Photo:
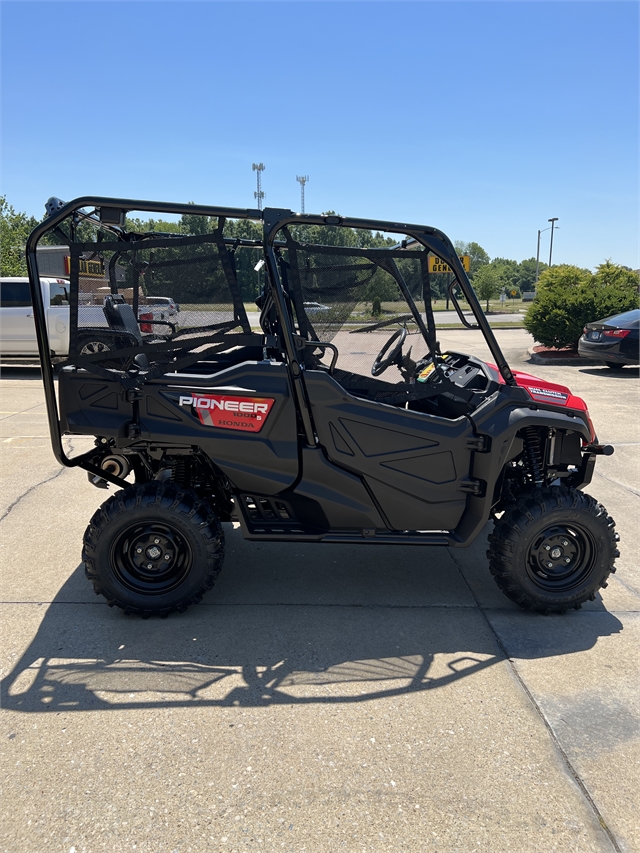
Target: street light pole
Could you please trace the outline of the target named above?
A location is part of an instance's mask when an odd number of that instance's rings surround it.
[[[551,223],[551,227],[550,248],[549,263],[549,267],[551,267],[553,240],[554,226],[556,221],[558,221],[558,216],[547,220]]]
[[[546,229],[538,230],[537,250],[536,261],[536,271],[535,284],[537,284],[539,277],[539,264],[540,246],[540,242],[541,234],[546,232],[548,230],[552,230],[551,226]],[[550,261],[551,259],[551,249],[550,251]],[[553,221],[555,222],[557,219],[556,217]],[[551,219],[547,221],[552,221]]]

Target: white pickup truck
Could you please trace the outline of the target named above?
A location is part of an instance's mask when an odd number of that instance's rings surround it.
[[[0,354],[10,356],[38,356],[38,351],[28,277],[8,277],[0,279]],[[64,279],[41,277],[40,281],[42,290],[50,348],[54,356],[67,356],[69,352],[69,324],[68,281]],[[164,305],[140,305],[138,312],[140,320],[164,321],[158,333],[166,335],[168,328],[177,321],[177,316],[169,316]],[[97,329],[108,327],[103,308],[98,305],[82,305],[79,310],[84,325]],[[100,334],[94,335],[95,340],[88,338],[84,343],[87,353],[109,348],[100,342]],[[152,324],[142,322],[141,333],[152,332]]]

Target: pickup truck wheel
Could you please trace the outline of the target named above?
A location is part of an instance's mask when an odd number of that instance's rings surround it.
[[[79,341],[79,355],[91,355],[99,353],[111,351],[113,344],[112,339],[103,338],[98,335],[93,335],[89,338],[81,339]]]
[[[98,509],[91,520],[84,536],[83,558],[86,576],[93,584],[95,592],[104,596],[110,606],[118,606],[128,614],[136,614],[145,618],[153,614],[166,616],[173,611],[182,611],[201,600],[204,593],[212,587],[220,571],[224,555],[224,537],[220,522],[207,503],[199,499],[194,492],[158,482],[151,482],[130,487],[115,494]]]
[[[510,505],[495,523],[494,532],[489,538],[490,547],[487,553],[491,572],[497,584],[506,595],[524,609],[547,613],[564,613],[568,608],[579,609],[584,601],[594,599],[597,591],[606,585],[610,573],[615,572],[614,560],[617,556],[615,524],[602,505],[578,490],[565,487],[548,487],[521,495],[515,504]]]

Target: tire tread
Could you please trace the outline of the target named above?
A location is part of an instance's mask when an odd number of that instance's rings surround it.
[[[204,594],[212,588],[221,570],[224,556],[224,534],[219,519],[210,506],[193,492],[175,485],[150,482],[117,492],[98,508],[89,522],[83,538],[82,558],[85,566],[85,575],[92,584],[95,594],[104,596],[108,605],[120,607],[126,615],[138,615],[146,619],[155,612],[164,618],[174,611],[183,612],[191,605],[200,602]],[[206,570],[198,589],[184,600],[178,600],[170,606],[157,609],[145,605],[135,606],[113,595],[105,589],[102,577],[103,567],[99,566],[96,550],[99,540],[109,526],[130,510],[154,507],[161,507],[180,514],[185,522],[194,528],[194,532],[204,544],[206,552]]]
[[[568,609],[579,609],[584,601],[594,600],[596,591],[607,586],[607,579],[615,570],[615,559],[619,554],[616,544],[620,537],[615,532],[615,523],[604,507],[591,496],[575,489],[561,486],[553,486],[537,489],[527,494],[520,495],[515,502],[507,506],[501,518],[496,520],[493,533],[488,536],[489,546],[487,553],[490,572],[501,591],[510,599],[526,610],[542,613],[564,613]],[[605,523],[609,540],[609,555],[604,556],[605,562],[591,587],[577,600],[555,604],[548,601],[538,601],[521,586],[514,575],[514,556],[518,539],[527,533],[528,528],[542,517],[563,510],[584,512],[599,524]]]

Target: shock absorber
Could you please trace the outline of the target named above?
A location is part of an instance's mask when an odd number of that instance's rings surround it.
[[[525,460],[528,478],[537,486],[542,486],[544,483],[544,471],[539,432],[535,427],[527,427],[524,432]]]
[[[183,456],[178,456],[173,463],[171,475],[172,481],[183,487],[189,488],[191,485],[191,471],[190,460]]]

